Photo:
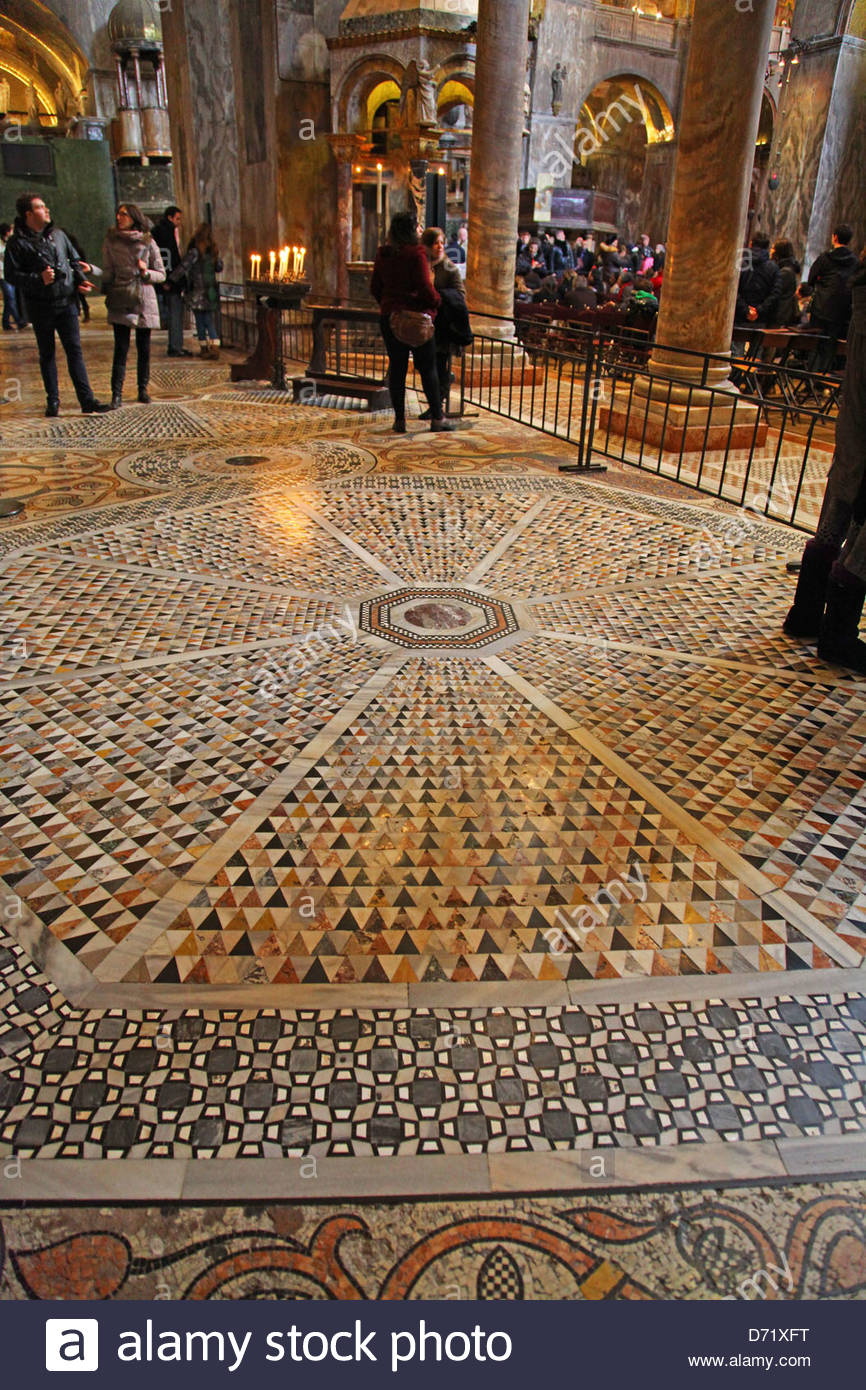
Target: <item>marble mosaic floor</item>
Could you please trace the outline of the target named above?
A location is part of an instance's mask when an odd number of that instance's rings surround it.
[[[21,388],[0,416],[0,493],[26,499],[25,512],[0,526],[0,932],[0,1165],[0,1199],[13,1266],[5,1296],[24,1297],[34,1250],[61,1239],[56,1198],[167,1200],[311,1198],[297,1167],[305,1159],[323,1165],[315,1198],[586,1190],[590,1156],[615,1155],[626,1187],[733,1181],[788,1183],[784,1223],[799,1219],[800,1181],[866,1172],[866,994],[862,969],[866,948],[866,685],[780,635],[800,535],[635,470],[560,476],[569,446],[481,412],[451,436],[391,435],[388,418],[290,404],[270,390],[229,386],[224,362],[156,365],[153,404],[104,417],[45,420],[25,336],[4,349],[3,372]],[[527,1273],[494,1235],[482,1284],[515,1289]],[[107,372],[108,335],[94,324],[84,338],[98,391]],[[183,1252],[209,1224],[190,1207],[187,1228],[164,1242]],[[623,1273],[643,1297],[662,1290],[636,1264]],[[21,1200],[50,1203],[28,1226],[15,1213]],[[835,1279],[820,1262],[825,1289],[854,1290],[862,1276]],[[206,1276],[177,1253],[184,1281]],[[295,1240],[297,1212],[273,1228]],[[596,1242],[574,1289],[601,1259]],[[95,1214],[69,1232],[104,1231]]]

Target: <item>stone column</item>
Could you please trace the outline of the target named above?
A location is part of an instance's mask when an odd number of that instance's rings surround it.
[[[479,0],[470,186],[467,285],[469,305],[475,315],[496,315],[508,321],[498,324],[495,318],[476,327],[494,336],[512,337],[514,270],[522,160],[524,92],[530,0]]]
[[[765,71],[776,0],[730,0],[696,0],[680,122],[666,265],[656,337],[659,343],[706,353],[729,353]],[[662,350],[654,351],[648,369],[692,383],[701,380],[702,362]],[[706,385],[721,387],[728,379],[728,366],[723,361],[709,366]]]
[[[336,286],[338,300],[346,300],[349,296],[349,280],[348,263],[352,258],[352,230],[353,158],[357,155],[359,143],[355,137],[336,134],[329,137],[335,160],[337,173]]]

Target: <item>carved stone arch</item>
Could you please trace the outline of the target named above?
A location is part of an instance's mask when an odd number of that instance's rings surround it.
[[[640,95],[649,97],[654,105],[658,107],[666,127],[675,130],[674,114],[676,107],[672,92],[664,90],[656,77],[631,69],[615,69],[609,72],[603,71],[594,75],[590,86],[585,91],[578,109],[578,128],[585,123],[590,100],[599,88],[608,83],[621,82],[626,93],[630,83],[640,88]],[[638,95],[634,93],[634,100],[639,101]],[[646,131],[649,143],[650,131]]]
[[[402,86],[405,68],[398,60],[383,52],[364,57],[345,74],[337,93],[334,105],[334,128],[337,133],[362,134],[368,132],[368,99],[377,87],[385,83],[394,82],[399,90]]]
[[[40,0],[4,0],[0,17],[0,75],[14,82],[19,93],[33,83],[39,112],[53,122],[58,110],[57,89],[60,89],[62,106],[72,105],[77,108],[87,82],[89,67],[88,60],[68,28]]]
[[[459,99],[474,109],[475,91],[475,58],[465,51],[451,55],[437,66],[435,72],[437,91],[437,112],[445,109]]]

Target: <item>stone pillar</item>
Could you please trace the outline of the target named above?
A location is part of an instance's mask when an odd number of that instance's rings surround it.
[[[530,0],[479,0],[470,188],[467,287],[469,306],[475,315],[495,315],[508,321],[502,324],[494,318],[483,324],[475,322],[480,330],[499,337],[512,337],[514,270],[522,160],[524,92]]]
[[[729,353],[767,56],[776,0],[748,0],[748,6],[711,0],[696,0],[680,122],[666,265],[656,337],[659,343],[706,353]],[[701,380],[702,362],[661,350],[654,351],[648,369],[692,383]],[[726,363],[712,363],[706,377],[707,386],[723,386],[729,377]]]
[[[335,159],[337,176],[336,277],[337,299],[346,300],[349,296],[349,279],[348,262],[352,260],[353,186],[352,170],[354,157],[358,154],[360,143],[356,137],[337,134],[328,136]]]

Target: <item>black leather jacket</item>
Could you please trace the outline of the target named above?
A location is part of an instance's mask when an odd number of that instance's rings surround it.
[[[52,223],[38,233],[31,230],[22,219],[16,218],[15,229],[6,246],[6,278],[22,290],[30,317],[66,307],[76,299],[78,286],[87,280],[78,255],[66,234]],[[46,268],[54,269],[55,279],[46,285],[41,276]]]

